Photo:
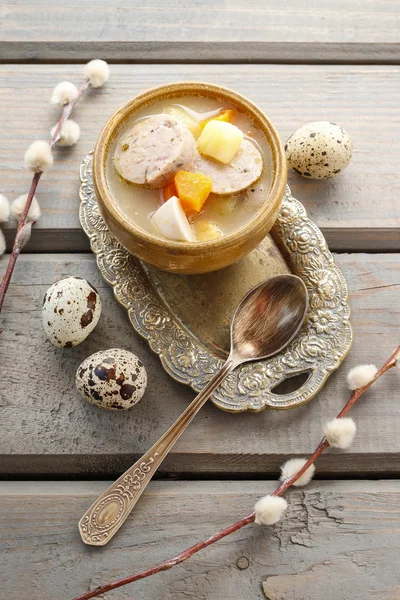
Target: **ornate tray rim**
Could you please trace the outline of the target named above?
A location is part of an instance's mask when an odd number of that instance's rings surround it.
[[[244,365],[233,372],[210,398],[216,406],[228,412],[259,412],[267,408],[285,409],[297,407],[310,400],[320,391],[330,374],[340,366],[352,346],[352,330],[349,320],[348,291],[344,276],[336,265],[320,230],[308,217],[302,204],[292,196],[288,186],[279,214],[271,235],[286,259],[291,271],[302,278],[309,292],[310,307],[306,322],[300,333],[285,351],[272,358]],[[145,265],[123,248],[109,232],[100,214],[94,194],[91,169],[93,151],[82,162],[80,170],[80,222],[90,240],[91,248],[96,257],[98,267],[103,277],[113,288],[115,298],[127,311],[132,326],[149,344],[151,349],[158,354],[163,368],[175,380],[190,386],[198,393],[224,361],[214,355],[169,313],[148,276]],[[296,391],[282,395],[273,394],[271,390],[287,377],[308,370],[310,375],[305,383]]]

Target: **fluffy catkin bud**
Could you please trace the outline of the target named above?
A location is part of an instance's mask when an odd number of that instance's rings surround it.
[[[18,220],[21,215],[24,209],[28,195],[29,194],[23,194],[14,200],[11,205],[11,212]],[[36,221],[40,218],[41,214],[41,210],[38,202],[35,196],[34,196],[27,216],[28,220]]]
[[[79,139],[80,135],[80,129],[79,124],[69,118],[62,126],[60,131],[59,146],[71,146],[77,143]],[[50,131],[52,138],[57,126],[55,125]]]
[[[278,496],[267,495],[260,499],[255,505],[254,509],[256,514],[255,519],[255,523],[259,524],[270,525],[274,524],[279,521],[283,513],[287,507],[287,503],[285,499]]]
[[[356,431],[356,426],[352,418],[336,418],[326,423],[324,430],[325,436],[330,446],[345,449],[349,448],[354,439]]]
[[[53,104],[58,104],[62,106],[71,102],[76,98],[78,94],[78,90],[75,85],[68,81],[64,81],[57,84],[52,93],[50,102]]]
[[[43,172],[50,169],[53,164],[53,158],[50,146],[48,142],[43,140],[37,140],[30,145],[26,151],[25,156],[25,164],[27,168],[35,172]]]
[[[10,205],[8,200],[4,195],[0,194],[0,222],[6,222],[9,220],[10,214]]]
[[[289,460],[281,466],[281,475],[280,480],[283,481],[293,476],[304,466],[308,459],[300,458],[295,458]],[[311,481],[315,472],[315,467],[312,463],[307,469],[292,485],[298,487],[306,485]]]
[[[0,256],[4,254],[6,249],[6,244],[4,235],[2,230],[0,230]]]
[[[347,379],[350,390],[358,389],[363,387],[372,381],[376,374],[378,370],[376,366],[372,364],[367,365],[359,365],[350,370],[348,374]]]
[[[95,59],[86,64],[84,68],[84,75],[89,81],[92,87],[97,88],[102,86],[108,81],[109,77],[109,68],[108,64],[104,61],[99,59]]]

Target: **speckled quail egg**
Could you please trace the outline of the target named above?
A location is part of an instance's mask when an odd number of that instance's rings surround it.
[[[289,164],[295,172],[305,177],[316,179],[323,179],[337,176],[349,163],[352,156],[352,142],[346,131],[337,124],[325,121],[317,121],[305,125],[297,130],[287,141],[285,147],[286,156]]]
[[[101,408],[111,410],[126,410],[138,403],[145,391],[147,383],[147,376],[145,367],[136,355],[126,350],[113,348],[108,350],[100,351],[86,358],[77,369],[76,378],[76,386],[83,398]]]
[[[101,301],[97,290],[87,281],[78,277],[68,277],[53,284],[47,291],[44,297],[42,311],[43,327],[48,338],[55,346],[67,348],[78,345],[93,331],[99,320],[101,312]]]

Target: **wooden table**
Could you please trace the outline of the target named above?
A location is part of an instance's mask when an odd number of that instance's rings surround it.
[[[36,0],[11,0],[0,8],[0,114],[1,192],[12,198],[28,190],[30,175],[22,168],[24,151],[32,140],[45,137],[60,111],[47,105],[53,86],[64,78],[80,83],[83,63],[96,56],[111,61],[111,78],[106,87],[85,97],[73,114],[83,130],[79,145],[66,152],[57,151],[55,168],[43,178],[37,195],[43,211],[26,252],[19,261],[1,318],[0,460],[0,529],[1,599],[66,600],[99,584],[155,564],[247,514],[258,498],[274,488],[280,466],[288,457],[308,455],[320,438],[322,425],[336,414],[347,397],[346,372],[358,363],[382,363],[399,342],[400,242],[399,162],[400,16],[398,0],[366,0],[275,3],[268,0],[232,0],[228,3],[194,0],[143,1],[140,8],[128,0],[112,1],[53,3]],[[354,142],[354,158],[346,171],[335,180],[316,182],[290,175],[292,190],[324,233],[349,284],[355,341],[345,365],[331,377],[322,393],[309,404],[292,412],[228,415],[208,404],[178,443],[123,529],[104,549],[85,547],[77,531],[78,519],[98,494],[154,441],[193,398],[192,391],[171,380],[161,369],[158,359],[130,328],[126,315],[99,274],[77,217],[80,161],[93,146],[100,129],[113,110],[140,91],[163,82],[188,79],[212,81],[234,88],[254,100],[272,119],[284,139],[304,122],[323,119],[335,120],[349,130]],[[352,411],[360,433],[349,452],[329,451],[319,460],[316,480],[307,488],[288,492],[289,508],[285,519],[272,529],[251,526],[200,553],[181,566],[108,595],[106,599],[309,600],[400,600],[400,435],[399,374],[389,372]],[[81,401],[74,388],[74,373],[81,360],[93,352],[106,347],[126,347],[141,356],[148,369],[149,385],[145,399],[129,414],[108,414]],[[41,299],[48,285],[69,274],[88,278],[100,291],[104,308],[99,326],[81,347],[59,351],[46,342],[41,325]],[[9,247],[13,239],[15,223],[4,227]],[[4,272],[6,257],[0,261],[0,272]]]

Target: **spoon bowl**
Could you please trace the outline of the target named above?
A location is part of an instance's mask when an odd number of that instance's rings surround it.
[[[304,283],[299,277],[292,275],[279,275],[268,279],[249,291],[237,308],[231,321],[231,357],[240,363],[256,360],[264,359],[280,352],[295,337],[302,325],[308,310],[308,296],[307,289]]]

